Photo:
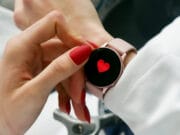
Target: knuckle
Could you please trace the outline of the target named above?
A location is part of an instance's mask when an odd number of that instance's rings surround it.
[[[17,39],[19,38],[16,38],[17,36],[14,37],[12,37],[7,41],[6,46],[4,51],[4,55],[8,56],[12,56],[13,55],[11,54],[16,54],[18,50],[17,48],[18,42],[17,44],[18,40]],[[14,55],[13,56],[14,59]]]
[[[19,10],[15,10],[13,16],[14,21],[16,25],[18,28],[23,29],[25,25],[25,20],[24,16],[23,11],[22,9],[17,9]]]
[[[6,48],[7,46],[8,48],[11,47],[15,46],[15,45],[17,42],[17,36],[13,36],[15,37],[11,37],[7,42]]]
[[[54,10],[49,13],[49,18],[55,22],[61,21],[65,19],[63,13],[58,10]]]
[[[19,35],[16,35],[12,37],[7,41],[7,44],[10,46],[18,46],[16,45],[20,44]]]

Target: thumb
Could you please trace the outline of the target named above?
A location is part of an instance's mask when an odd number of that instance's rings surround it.
[[[73,74],[77,71],[84,65],[92,51],[91,47],[87,45],[83,45],[81,46],[75,47],[70,50],[57,58],[49,65],[37,76],[30,81],[28,82],[31,88],[34,88],[30,90],[33,90],[39,93],[45,93],[49,94],[54,87],[60,82],[64,80]]]

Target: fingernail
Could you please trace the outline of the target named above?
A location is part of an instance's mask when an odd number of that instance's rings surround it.
[[[66,104],[66,113],[69,114],[70,114],[70,103],[68,101]]]
[[[97,49],[99,46],[94,43],[90,41],[86,41],[95,49]]]
[[[78,104],[77,106],[79,110],[78,111],[82,114],[84,114],[80,116],[79,119],[83,121],[88,121],[86,122],[90,123],[90,114],[88,109],[86,105],[82,104]]]
[[[92,51],[91,47],[88,45],[82,45],[80,46],[79,46],[74,49],[70,52],[70,56],[73,61],[76,65],[79,65],[83,63],[90,55]]]
[[[90,114],[88,109],[85,105],[84,110],[85,118],[88,123],[90,123]]]
[[[81,104],[85,104],[85,100],[86,94],[84,88],[81,95]]]

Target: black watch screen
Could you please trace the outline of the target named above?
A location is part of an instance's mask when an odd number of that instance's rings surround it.
[[[107,86],[111,84],[116,80],[120,73],[122,65],[121,64],[118,54],[114,51],[108,48],[99,48],[95,50],[94,50],[90,56],[88,61],[85,66],[85,74],[87,78],[88,81],[93,84],[97,86],[102,87]]]

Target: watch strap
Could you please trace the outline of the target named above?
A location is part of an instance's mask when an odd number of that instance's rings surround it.
[[[109,47],[116,50],[121,56],[125,53],[131,52],[132,51],[136,52],[136,48],[127,42],[119,38],[115,38],[109,41],[110,42],[105,43],[105,46]]]

